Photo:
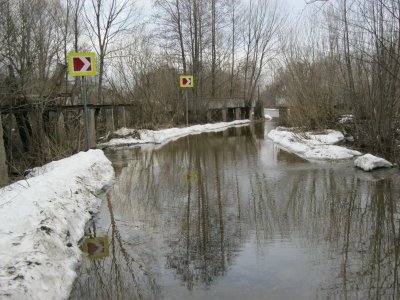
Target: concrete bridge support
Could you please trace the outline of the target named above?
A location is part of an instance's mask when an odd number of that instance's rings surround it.
[[[227,108],[223,108],[222,111],[222,120],[223,122],[227,122],[228,113],[228,109]]]
[[[126,127],[126,116],[125,107],[121,106],[116,106],[114,109],[114,115],[115,127],[118,128]]]
[[[4,186],[8,184],[8,168],[6,162],[6,154],[3,137],[3,130],[1,118],[1,114],[0,117],[0,186]]]
[[[65,137],[66,135],[65,130],[65,126],[64,115],[62,112],[58,111],[50,111],[49,114],[49,124],[47,125],[49,129],[48,133],[50,138],[60,144],[61,143],[65,142]]]
[[[61,112],[60,112],[57,119],[56,137],[58,142],[61,143],[65,142],[66,134],[65,125],[64,114]]]
[[[242,119],[241,108],[235,108],[235,120],[240,120]]]
[[[206,118],[207,116],[207,121],[210,122],[212,121],[212,111],[210,110],[207,111],[207,115]]]
[[[249,112],[249,120],[252,121],[253,121],[255,116],[254,115],[254,107],[250,107]]]
[[[105,116],[106,130],[107,134],[109,132],[113,132],[115,131],[114,118],[113,108],[107,108],[109,109],[105,109]]]

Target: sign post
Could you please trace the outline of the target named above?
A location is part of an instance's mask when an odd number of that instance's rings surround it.
[[[68,53],[68,68],[70,76],[81,76],[81,99],[83,100],[84,108],[84,116],[85,136],[86,150],[89,150],[90,146],[89,127],[89,118],[87,104],[87,92],[85,76],[94,76],[97,74],[96,63],[96,52],[77,52],[73,53]]]
[[[194,79],[193,75],[181,75],[179,80],[180,82],[180,88],[184,88],[185,89],[186,107],[186,123],[188,127],[188,88],[193,88],[194,86]]]

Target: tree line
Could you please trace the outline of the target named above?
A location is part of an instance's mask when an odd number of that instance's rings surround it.
[[[57,64],[66,65],[68,52],[93,51],[97,52],[98,74],[92,81],[97,90],[92,101],[102,103],[111,101],[110,92],[118,95],[118,101],[132,102],[141,101],[151,105],[165,101],[156,94],[158,90],[169,92],[176,98],[176,74],[194,74],[197,83],[193,91],[194,97],[244,97],[249,101],[254,101],[263,69],[275,54],[279,34],[285,18],[276,0],[267,1],[255,0],[248,1],[234,0],[152,0],[152,15],[144,17],[136,1],[98,0],[0,0],[1,15],[0,20],[0,72],[3,92],[2,103],[11,102],[9,95],[18,93],[21,97],[48,96],[54,88],[54,82],[50,84],[51,79],[61,80],[57,68]],[[65,93],[78,88],[78,80],[71,86],[72,78],[66,77],[63,83]],[[175,89],[167,88],[170,84],[169,80],[173,80]],[[62,87],[57,86],[57,92],[62,91]]]
[[[89,85],[89,102],[94,103],[131,103],[136,108],[131,112],[132,126],[148,128],[184,122],[184,100],[178,85],[178,75],[193,74],[196,83],[189,96],[200,106],[204,99],[241,97],[251,104],[260,98],[290,107],[289,125],[315,129],[338,127],[338,119],[342,113],[354,115],[353,123],[339,125],[348,135],[354,136],[357,146],[396,160],[399,153],[399,112],[400,0],[343,0],[309,1],[302,20],[289,19],[282,1],[270,0],[151,0],[151,11],[143,12],[139,2],[123,0],[0,0],[0,102],[8,162],[17,173],[29,166],[70,154],[83,149],[81,113],[64,116],[67,134],[65,138],[54,138],[51,133],[56,129],[45,109],[55,103],[80,104],[81,79],[69,77],[66,70],[68,52],[93,51],[97,53],[98,75],[87,80]],[[35,113],[24,112],[22,108],[31,102],[39,103]],[[30,156],[21,167],[13,163]],[[193,115],[193,122],[201,121],[201,115]]]
[[[368,151],[394,161],[399,161],[400,147],[400,80],[400,0],[329,0],[327,1],[313,1],[305,22],[298,30],[294,30],[284,39],[282,46],[284,57],[271,88],[277,96],[292,108],[289,123],[296,126],[302,126],[312,129],[320,129],[337,126],[341,114],[351,114],[350,122],[338,126],[350,136],[354,137],[355,145],[364,151]]]
[[[90,103],[125,103],[134,104],[135,108],[132,113],[133,127],[153,127],[163,124],[175,124],[183,121],[184,104],[183,97],[178,85],[178,76],[182,74],[194,74],[196,83],[189,96],[201,104],[202,99],[221,97],[244,97],[248,103],[254,103],[258,97],[264,69],[276,54],[279,38],[285,19],[278,1],[207,0],[154,0],[150,12],[143,12],[139,3],[129,0],[0,0],[0,100],[8,162],[16,172],[38,162],[37,155],[42,162],[82,150],[82,142],[80,138],[81,114],[64,116],[68,136],[57,140],[49,133],[55,130],[46,109],[55,103],[68,104],[80,104],[81,79],[67,76],[67,56],[69,52],[96,51],[98,76],[87,79]],[[21,167],[14,166],[14,162],[26,157],[28,152],[32,157]],[[33,101],[38,107],[34,114],[23,110]],[[200,121],[200,116],[194,115],[193,122]]]

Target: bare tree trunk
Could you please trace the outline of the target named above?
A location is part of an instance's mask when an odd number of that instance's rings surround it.
[[[211,22],[212,24],[211,35],[212,33],[211,50],[212,61],[211,66],[211,97],[214,98],[215,96],[215,92],[216,86],[215,88],[216,74],[216,0],[212,0],[212,18]]]
[[[231,60],[230,81],[230,90],[229,94],[231,98],[233,97],[234,93],[234,77],[235,63],[235,59],[236,43],[235,45],[236,39],[236,11],[236,0],[232,0],[231,7],[231,17],[232,33],[231,54],[232,59]]]
[[[180,9],[179,0],[176,0],[175,5],[176,5],[177,19],[177,24],[179,40],[180,48],[181,55],[182,61],[183,70],[184,74],[187,74],[187,69],[186,60],[184,43],[183,39],[182,24],[181,14]]]

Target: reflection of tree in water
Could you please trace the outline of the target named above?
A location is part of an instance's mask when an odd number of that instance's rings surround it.
[[[139,178],[135,178],[134,190],[141,202],[136,205],[164,228],[168,225],[168,233],[164,236],[170,249],[167,254],[167,267],[175,270],[179,278],[191,289],[197,284],[210,285],[216,277],[224,275],[251,232],[261,241],[276,237],[289,238],[294,235],[299,235],[306,248],[322,259],[329,257],[335,262],[328,282],[322,283],[318,294],[333,298],[373,297],[384,291],[397,294],[397,286],[392,280],[397,279],[398,241],[395,237],[399,228],[394,216],[397,211],[393,186],[378,187],[387,181],[374,184],[358,181],[351,176],[346,176],[335,169],[325,168],[291,170],[281,173],[275,178],[268,177],[268,170],[260,169],[257,163],[257,141],[248,142],[251,135],[247,134],[239,138],[221,134],[215,139],[190,138],[190,143],[183,139],[152,153],[152,157],[144,171],[143,181]],[[188,171],[194,171],[196,175],[186,184],[182,179]],[[248,174],[243,174],[243,170],[253,170]],[[395,289],[389,286],[390,279]],[[162,161],[164,167],[158,168]],[[164,215],[160,221],[158,215]]]
[[[188,170],[193,170],[196,175],[192,180],[188,180],[185,201],[181,204],[185,206],[172,217],[178,219],[177,230],[174,235],[179,238],[168,242],[170,250],[167,254],[167,267],[175,269],[176,273],[190,290],[197,284],[210,285],[216,277],[224,275],[244,242],[244,236],[241,231],[240,214],[240,196],[238,192],[237,176],[240,171],[232,166],[226,166],[225,162],[235,162],[238,157],[249,157],[244,154],[237,154],[235,145],[227,143],[229,139],[228,137],[219,144],[215,141],[205,144],[200,144],[193,138],[189,146],[189,161],[187,166]],[[246,151],[253,151],[256,149],[251,147]]]
[[[399,291],[400,285],[398,273],[399,269],[399,252],[400,248],[399,239],[399,222],[398,211],[399,191],[394,188],[394,182],[390,180],[374,182],[365,190],[346,198],[347,204],[343,210],[343,215],[347,217],[342,221],[341,235],[342,245],[342,256],[340,277],[342,281],[342,295],[344,299],[350,299],[356,296],[365,299],[399,299],[400,295]]]
[[[147,269],[144,262],[137,259],[135,254],[122,236],[115,218],[112,204],[110,199],[110,195],[107,195],[107,205],[110,221],[110,226],[108,234],[109,238],[109,257],[102,259],[92,259],[84,261],[84,265],[80,269],[79,279],[74,284],[70,298],[71,299],[158,299],[159,293],[159,288],[156,283],[154,276]],[[96,237],[96,227],[94,223],[88,229],[90,237]]]
[[[400,194],[396,184],[399,178],[373,182],[364,182],[349,176],[344,176],[331,170],[314,170],[298,176],[294,173],[283,182],[270,183],[257,174],[253,180],[253,190],[258,188],[259,202],[256,198],[253,208],[257,226],[262,226],[264,234],[285,236],[289,234],[299,234],[305,246],[326,265],[328,257],[331,261],[330,277],[321,284],[315,298],[340,299],[399,299],[400,295],[399,266],[400,262],[399,207]]]
[[[109,217],[110,259],[86,261],[87,266],[82,268],[80,278],[75,284],[71,299],[156,299],[160,297],[160,291],[156,283],[158,274],[153,272],[152,266],[158,264],[157,250],[150,236],[161,228],[163,237],[170,250],[166,256],[168,267],[174,268],[179,277],[191,288],[197,283],[210,284],[215,277],[223,275],[240,247],[243,237],[239,232],[240,224],[237,219],[241,214],[229,207],[239,202],[236,186],[237,173],[231,173],[233,166],[228,166],[229,171],[223,171],[225,155],[227,160],[248,162],[246,156],[255,152],[254,137],[245,129],[235,130],[228,133],[216,133],[212,139],[193,137],[168,144],[159,149],[125,151],[112,153],[112,155],[120,156],[123,162],[117,172],[119,179],[110,194],[112,198],[107,200]],[[131,235],[123,230],[125,224],[130,224],[130,228],[141,227]],[[195,170],[194,177],[188,181],[183,180],[188,172]],[[239,139],[246,143],[246,147],[237,144],[237,134],[242,135]],[[232,188],[232,197],[227,196]],[[138,242],[132,243],[131,238]],[[248,144],[249,137],[252,142]]]

